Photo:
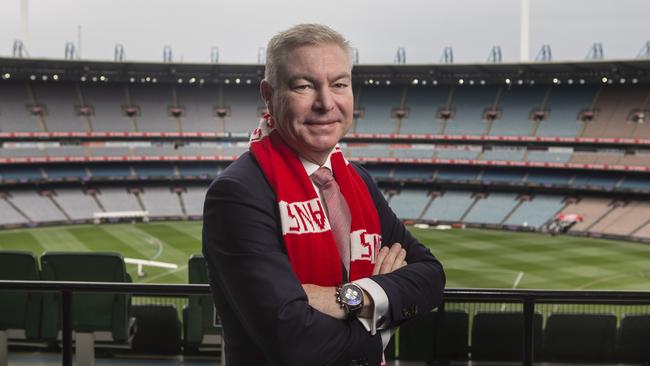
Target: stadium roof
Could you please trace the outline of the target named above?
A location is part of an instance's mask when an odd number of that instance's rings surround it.
[[[375,84],[459,84],[469,83],[502,84],[508,79],[512,84],[549,83],[626,83],[650,83],[650,59],[638,59],[636,60],[601,60],[573,62],[490,63],[458,64],[394,64],[354,65],[354,81]],[[119,81],[144,82],[148,81],[186,83],[193,79],[192,83],[219,83],[224,82],[255,83],[263,78],[264,66],[257,64],[202,64],[180,63],[126,62],[14,58],[0,58],[0,80],[49,80],[55,75],[58,80],[100,81],[102,76],[105,81]]]

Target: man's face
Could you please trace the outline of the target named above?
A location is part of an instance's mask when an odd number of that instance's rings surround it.
[[[303,46],[289,52],[283,65],[278,69],[278,84],[272,92],[270,111],[276,122],[278,131],[286,143],[290,146],[302,157],[315,163],[322,164],[332,149],[347,132],[353,120],[353,97],[351,81],[351,66],[347,55],[338,45],[332,44],[314,46]]]

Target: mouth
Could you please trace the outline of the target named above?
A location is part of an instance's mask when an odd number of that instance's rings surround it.
[[[338,122],[339,121],[334,120],[332,121],[306,121],[305,124],[308,125],[315,125],[317,126],[322,125],[324,126],[334,124]]]

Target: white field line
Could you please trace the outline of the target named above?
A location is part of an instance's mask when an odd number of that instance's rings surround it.
[[[154,256],[150,258],[150,260],[154,260],[158,258],[162,255],[163,251],[163,243],[158,239],[152,236],[147,236],[149,237],[145,237],[145,241],[150,244],[151,244],[158,247],[157,251],[154,255]]]
[[[518,286],[522,279],[524,275],[524,272],[520,271],[518,274],[512,287],[512,289],[514,289]],[[505,311],[506,306],[505,302],[503,305],[502,303],[501,311]]]

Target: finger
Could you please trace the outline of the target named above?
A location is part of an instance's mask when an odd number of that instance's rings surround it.
[[[396,257],[394,262],[393,263],[393,267],[392,271],[402,267],[403,266],[402,263],[405,262],[406,254],[406,250],[402,248]]]
[[[384,273],[390,273],[402,267],[401,263],[405,261],[406,254],[406,250],[402,248],[400,250],[391,264],[391,267]]]
[[[375,275],[379,274],[380,268],[386,257],[388,253],[390,248],[386,246],[385,246],[380,249],[380,250],[377,256],[374,268],[373,269],[373,275]]]
[[[401,244],[397,243],[396,243],[391,246],[389,253],[388,251],[388,253],[381,266],[380,273],[380,274],[384,274],[389,273],[392,271],[393,264],[395,260],[401,249]]]

